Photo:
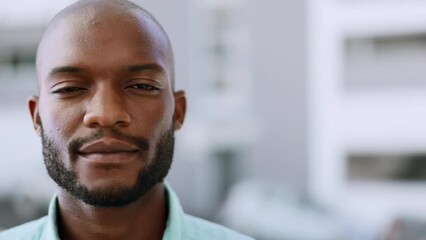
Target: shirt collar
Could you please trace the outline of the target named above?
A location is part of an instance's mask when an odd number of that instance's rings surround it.
[[[48,213],[48,219],[45,231],[43,234],[44,236],[40,239],[51,240],[57,240],[61,239],[59,237],[57,225],[57,217],[58,199],[57,194],[55,194],[50,203]]]
[[[184,213],[182,207],[178,198],[167,182],[165,182],[165,186],[166,196],[168,207],[168,218],[166,228],[162,240],[179,240],[184,239],[183,234],[184,227],[185,223],[184,222]]]
[[[184,213],[179,200],[177,196],[166,181],[164,185],[165,187],[166,198],[168,209],[168,217],[166,227],[162,240],[179,240],[183,239],[184,219]],[[56,194],[52,199],[49,206],[48,215],[48,219],[47,224],[45,230],[41,239],[50,240],[59,240],[58,227],[57,223],[58,205],[58,198]]]

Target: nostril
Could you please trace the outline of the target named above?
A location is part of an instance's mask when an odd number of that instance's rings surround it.
[[[130,118],[129,114],[125,111],[124,110],[116,111],[98,111],[100,110],[94,111],[92,111],[94,110],[86,112],[86,113],[83,120],[84,124],[88,127],[94,127],[98,126],[105,127],[110,127],[118,125],[121,126],[125,126],[129,124],[130,122]]]

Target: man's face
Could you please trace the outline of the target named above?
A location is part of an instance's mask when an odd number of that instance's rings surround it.
[[[162,32],[151,20],[138,15],[125,18],[119,14],[114,14],[114,9],[90,9],[85,12],[70,15],[55,24],[49,29],[39,48],[37,63],[40,91],[40,97],[29,101],[30,108],[36,130],[42,138],[44,158],[49,175],[64,189],[76,197],[91,205],[100,206],[122,206],[136,200],[166,176],[172,160],[174,131],[180,128],[183,121],[185,110],[185,98],[182,92],[173,93],[171,81],[172,73],[171,51]],[[111,11],[109,15],[104,12]]]

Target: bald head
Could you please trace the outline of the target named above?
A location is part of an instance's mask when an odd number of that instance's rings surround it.
[[[110,60],[110,64],[125,64],[116,62],[112,63],[114,57],[120,52],[124,60],[128,60],[138,54],[157,58],[153,61],[141,62],[126,63],[136,65],[145,64],[160,65],[156,67],[162,70],[173,88],[174,84],[174,65],[172,48],[168,37],[163,28],[151,14],[139,6],[131,2],[123,0],[81,0],[64,9],[55,16],[49,24],[41,41],[37,53],[36,64],[39,83],[49,78],[53,70],[64,63],[86,64],[99,62],[100,63]],[[90,62],[83,63],[83,59]]]
[[[64,9],[55,16],[52,20],[53,21],[62,17],[68,14],[72,14],[79,11],[84,11],[91,8],[94,9],[99,9],[103,7],[112,7],[118,13],[123,13],[136,12],[145,16],[149,18],[160,26],[157,20],[147,11],[141,7],[137,5],[132,2],[125,0],[80,0]]]

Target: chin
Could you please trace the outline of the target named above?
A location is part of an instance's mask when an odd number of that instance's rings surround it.
[[[77,195],[75,196],[87,204],[92,206],[99,207],[123,207],[139,199],[144,195],[136,190],[136,185],[129,185],[113,183],[109,182],[110,183],[97,183],[96,185],[84,186],[88,190],[83,194]]]
[[[121,190],[128,189],[132,189],[136,187],[136,177],[132,180],[128,177],[124,179],[122,178],[110,179],[112,178],[104,178],[100,179],[100,178],[92,180],[86,181],[81,182],[81,185],[85,186],[89,191],[104,192],[117,192]]]

